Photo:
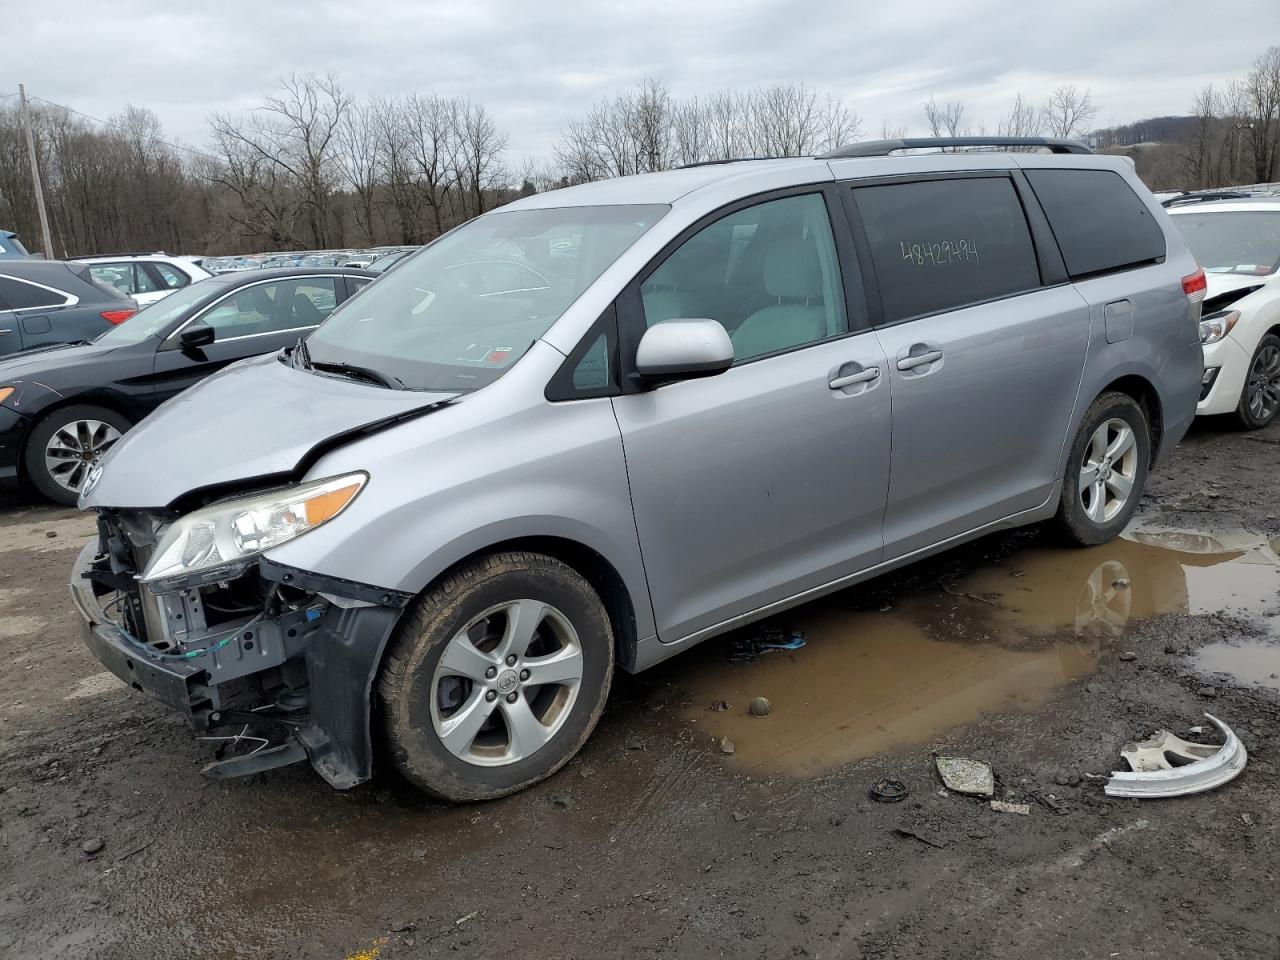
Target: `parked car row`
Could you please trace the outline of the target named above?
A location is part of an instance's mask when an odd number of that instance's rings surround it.
[[[416,246],[390,246],[363,250],[307,251],[290,253],[232,257],[211,258],[205,262],[206,268],[215,273],[297,266],[308,267],[331,267],[335,266],[384,270],[394,261],[416,250]]]

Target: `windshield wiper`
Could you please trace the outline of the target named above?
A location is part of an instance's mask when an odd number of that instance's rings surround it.
[[[290,365],[295,368],[310,369],[312,365],[309,350],[303,337],[299,337],[293,349],[290,354]]]
[[[409,388],[400,378],[366,367],[340,362],[312,361],[307,353],[308,368],[369,382],[391,389],[404,390]]]

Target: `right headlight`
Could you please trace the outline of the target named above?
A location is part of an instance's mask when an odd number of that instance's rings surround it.
[[[1231,331],[1240,318],[1240,311],[1228,310],[1202,317],[1199,324],[1201,344],[1206,345],[1220,341]]]
[[[214,504],[178,518],[165,531],[140,579],[145,583],[196,577],[202,582],[222,575],[231,576],[244,569],[246,561],[315,529],[342,512],[356,497],[368,480],[367,474],[359,472]]]

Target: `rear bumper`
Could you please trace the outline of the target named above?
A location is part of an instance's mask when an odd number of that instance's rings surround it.
[[[1160,445],[1155,458],[1155,462],[1163,462],[1181,440],[1196,417],[1204,366],[1204,351],[1198,342],[1181,349],[1171,356],[1159,372],[1160,396],[1162,411],[1162,432]]]
[[[18,480],[20,463],[23,447],[32,422],[27,416],[0,405],[0,482],[12,482]]]

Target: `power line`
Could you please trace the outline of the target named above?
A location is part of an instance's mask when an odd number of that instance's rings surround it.
[[[131,131],[118,123],[95,117],[61,104],[36,96],[28,96],[29,101],[37,101],[62,110],[87,120],[125,132],[136,134],[136,131]],[[143,135],[147,140],[165,145],[173,149],[183,151],[195,156],[220,163],[219,158],[195,149],[187,145],[171,142],[152,135]]]

